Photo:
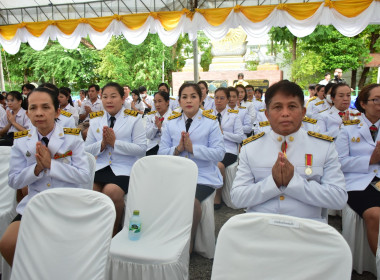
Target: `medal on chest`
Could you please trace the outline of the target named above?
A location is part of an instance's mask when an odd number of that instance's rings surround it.
[[[311,154],[305,154],[305,163],[306,167],[305,172],[306,175],[311,175],[313,171],[312,172],[312,167],[313,155]]]

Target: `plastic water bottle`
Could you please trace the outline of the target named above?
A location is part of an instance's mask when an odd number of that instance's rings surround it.
[[[140,215],[139,217],[140,212],[139,210],[135,210],[133,211],[133,215],[131,218],[129,222],[129,231],[128,235],[130,240],[137,240],[140,238],[141,234],[141,222]]]

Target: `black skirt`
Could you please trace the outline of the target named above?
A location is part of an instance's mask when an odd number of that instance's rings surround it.
[[[348,200],[347,202],[350,207],[361,217],[365,211],[366,210],[373,207],[380,207],[380,192],[375,189],[372,185],[369,185],[365,190],[361,191],[348,191]]]
[[[107,184],[115,184],[117,185],[123,190],[125,194],[128,193],[129,181],[130,176],[116,176],[113,172],[110,166],[107,166],[95,172],[95,176],[94,181],[95,183],[99,183],[104,185]]]
[[[230,153],[225,153],[225,155],[222,161],[221,162],[225,167],[226,168],[236,162],[237,158],[237,155]]]
[[[146,152],[146,156],[158,155],[157,154],[159,149],[159,145],[157,145],[155,146]]]
[[[215,189],[209,186],[201,184],[197,184],[195,198],[200,202],[201,202],[211,195],[215,190]]]

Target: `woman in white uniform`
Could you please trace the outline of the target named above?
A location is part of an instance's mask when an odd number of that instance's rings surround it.
[[[190,252],[192,249],[195,235],[202,213],[201,207],[200,203],[214,192],[214,190],[222,186],[223,182],[222,176],[217,166],[218,162],[223,160],[225,152],[223,136],[216,117],[203,112],[200,108],[202,95],[200,88],[197,84],[186,83],[181,86],[179,90],[179,102],[183,112],[169,117],[164,126],[158,154],[163,155],[170,155],[187,157],[195,162],[198,167],[198,176],[194,207],[193,223],[191,235],[191,240]]]
[[[152,155],[156,155],[159,149],[159,144],[161,139],[162,129],[163,122],[168,120],[166,119],[171,115],[171,111],[169,107],[170,104],[169,93],[164,91],[160,91],[154,94],[154,104],[157,111],[152,111],[147,114],[146,129],[146,134],[148,142],[147,145],[147,149],[146,156]]]
[[[8,108],[6,112],[7,118],[7,122],[3,125],[4,127],[0,131],[0,136],[4,138],[0,142],[0,146],[13,146],[13,134],[16,132],[25,130],[30,128],[31,124],[25,110],[21,107],[23,99],[21,93],[17,91],[12,91],[7,93],[6,97]]]
[[[246,107],[249,115],[250,115],[251,119],[251,122],[254,123],[256,119],[256,111],[252,101],[248,101],[247,98],[247,93],[245,87],[242,85],[237,85],[236,88],[237,89],[239,94],[238,97],[240,105],[241,106]]]
[[[29,190],[28,195],[24,197],[17,207],[18,215],[10,225],[4,234],[0,242],[0,251],[2,255],[11,266],[12,264],[21,218],[28,201],[36,194],[51,188],[77,188],[82,185],[87,183],[91,178],[87,158],[84,149],[82,137],[79,136],[79,129],[65,129],[56,124],[55,120],[60,113],[59,105],[57,95],[48,89],[44,88],[37,88],[28,96],[28,115],[33,125],[30,130],[16,132],[14,136],[15,140],[12,148],[9,175],[9,186],[16,189],[19,189],[27,185]]]
[[[97,158],[96,163],[96,169],[94,181],[94,190],[101,192],[109,196],[115,204],[116,212],[116,217],[113,234],[114,236],[118,231],[124,208],[124,195],[128,192],[129,182],[129,178],[132,166],[140,157],[145,156],[146,150],[146,133],[142,123],[141,115],[138,112],[123,108],[124,89],[119,84],[111,82],[104,86],[102,90],[102,103],[105,111],[94,112],[90,114],[90,125],[89,130],[85,144],[86,151],[92,154]]]
[[[144,104],[141,99],[140,94],[138,90],[134,89],[133,91],[132,89],[132,98],[133,100],[131,104],[131,109],[138,112],[140,114],[144,114],[145,107]]]
[[[218,88],[215,92],[215,110],[211,113],[216,116],[223,134],[225,148],[226,152],[224,156],[223,160],[218,163],[218,167],[223,177],[223,181],[225,178],[225,169],[232,164],[236,162],[240,143],[244,140],[245,136],[243,131],[243,127],[240,118],[238,114],[238,110],[227,109],[227,105],[229,101],[230,97],[230,91],[226,88]],[[218,188],[216,192],[214,203],[214,209],[217,210],[221,208],[221,200],[222,188]]]
[[[242,123],[243,127],[243,132],[248,136],[251,134],[253,125],[250,115],[249,115],[246,107],[237,105],[238,101],[238,94],[239,94],[237,89],[233,87],[229,87],[228,89],[230,94],[229,104],[228,102],[229,109],[236,110],[238,110],[238,114]]]
[[[75,108],[72,103],[71,97],[69,92],[64,88],[60,88],[58,98],[60,103],[60,107],[61,111],[65,111],[69,113],[72,117],[73,116],[75,122],[75,126],[77,126],[78,125],[79,117],[78,111]]]
[[[348,193],[348,204],[357,214],[363,218],[366,226],[368,242],[374,255],[376,255],[378,241],[380,209],[380,136],[378,132],[380,124],[380,84],[373,84],[363,87],[358,96],[355,103],[356,107],[362,114],[361,119],[346,121],[339,134],[335,144],[339,157],[341,168],[344,174]]]

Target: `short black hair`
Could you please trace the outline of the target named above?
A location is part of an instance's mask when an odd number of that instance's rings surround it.
[[[39,86],[39,87],[35,89],[28,95],[28,100],[30,97],[30,96],[36,92],[42,92],[47,93],[50,97],[52,101],[54,107],[56,112],[58,110],[59,106],[58,94],[56,94],[56,92],[47,87],[43,87]]]
[[[247,89],[248,88],[252,88],[253,91],[254,89],[255,88],[251,85],[246,85],[245,88]]]
[[[243,101],[247,101],[247,95],[246,88],[242,85],[240,84],[235,86],[236,89],[241,88],[244,90],[245,95],[243,99]]]
[[[159,91],[155,93],[154,96],[154,98],[157,94],[163,97],[165,101],[167,101],[168,103],[170,96],[169,98],[169,93],[164,91]]]
[[[218,91],[223,91],[225,94],[228,100],[229,98],[230,100],[230,90],[229,92],[228,88],[224,87],[219,87],[221,88],[217,88],[215,91],[215,95]]]
[[[331,88],[332,90],[332,87],[336,84],[334,83],[328,83],[325,87],[325,92],[327,95],[330,90]]]
[[[308,89],[315,90],[316,86],[315,84],[310,84],[308,88]]]
[[[32,84],[28,83],[23,85],[22,84],[22,89],[20,90],[23,90],[24,88],[28,88],[26,89],[33,91],[31,90],[35,89],[35,86]]]
[[[365,113],[365,109],[361,106],[360,102],[362,102],[366,104],[368,101],[369,96],[370,98],[370,91],[375,88],[380,87],[380,84],[371,84],[363,87],[360,91],[355,102],[355,106],[359,112],[366,114]]]
[[[23,99],[22,94],[18,91],[11,91],[6,94],[6,99],[9,96],[11,96],[19,101],[22,101]]]
[[[296,97],[298,98],[303,108],[304,104],[304,94],[300,86],[293,82],[283,80],[276,83],[272,85],[267,89],[265,101],[267,109],[268,109],[271,102],[271,100],[276,94],[280,92],[286,95]]]
[[[260,93],[261,93],[261,96],[263,94],[263,90],[260,88],[256,88],[255,91],[256,93],[256,91]]]
[[[88,86],[88,91],[89,89],[94,87],[96,91],[100,91],[100,89],[99,85],[93,84],[92,84]]]
[[[116,89],[122,98],[124,97],[124,88],[119,84],[115,82],[111,82],[107,83],[102,89],[102,93],[107,87],[112,87],[116,88]]]
[[[325,76],[331,75],[328,71],[327,73],[325,73],[324,77],[327,77]]]
[[[58,97],[59,92],[58,87],[51,83],[44,83],[38,86],[40,87],[37,88],[47,88],[54,92]]]
[[[345,83],[339,83],[337,84],[333,84],[331,92],[331,97],[334,98],[335,98],[336,94],[338,88],[341,87],[345,86],[349,88],[350,89],[351,89],[349,85]]]
[[[244,74],[242,73],[238,73],[238,79],[240,77],[244,78]]]
[[[325,88],[325,85],[317,85],[316,88],[317,93],[318,92],[323,88]]]
[[[147,91],[147,90],[145,86],[140,86],[138,90],[139,90],[139,93],[143,93],[143,92]]]
[[[158,85],[158,89],[163,86],[166,87],[168,92],[170,91],[169,85],[166,83],[161,83]]]
[[[232,91],[236,93],[237,97],[239,93],[238,92],[237,88],[233,87],[229,86],[231,87],[228,87],[228,89],[230,93],[230,96]]]
[[[208,86],[207,82],[204,81],[200,81],[197,83],[198,85],[203,84],[205,86],[207,94],[208,92]]]
[[[195,90],[198,95],[201,101],[202,99],[202,93],[200,88],[198,84],[192,83],[186,83],[182,84],[179,90],[179,99],[181,98],[182,92],[185,88],[190,87],[191,87]]]

